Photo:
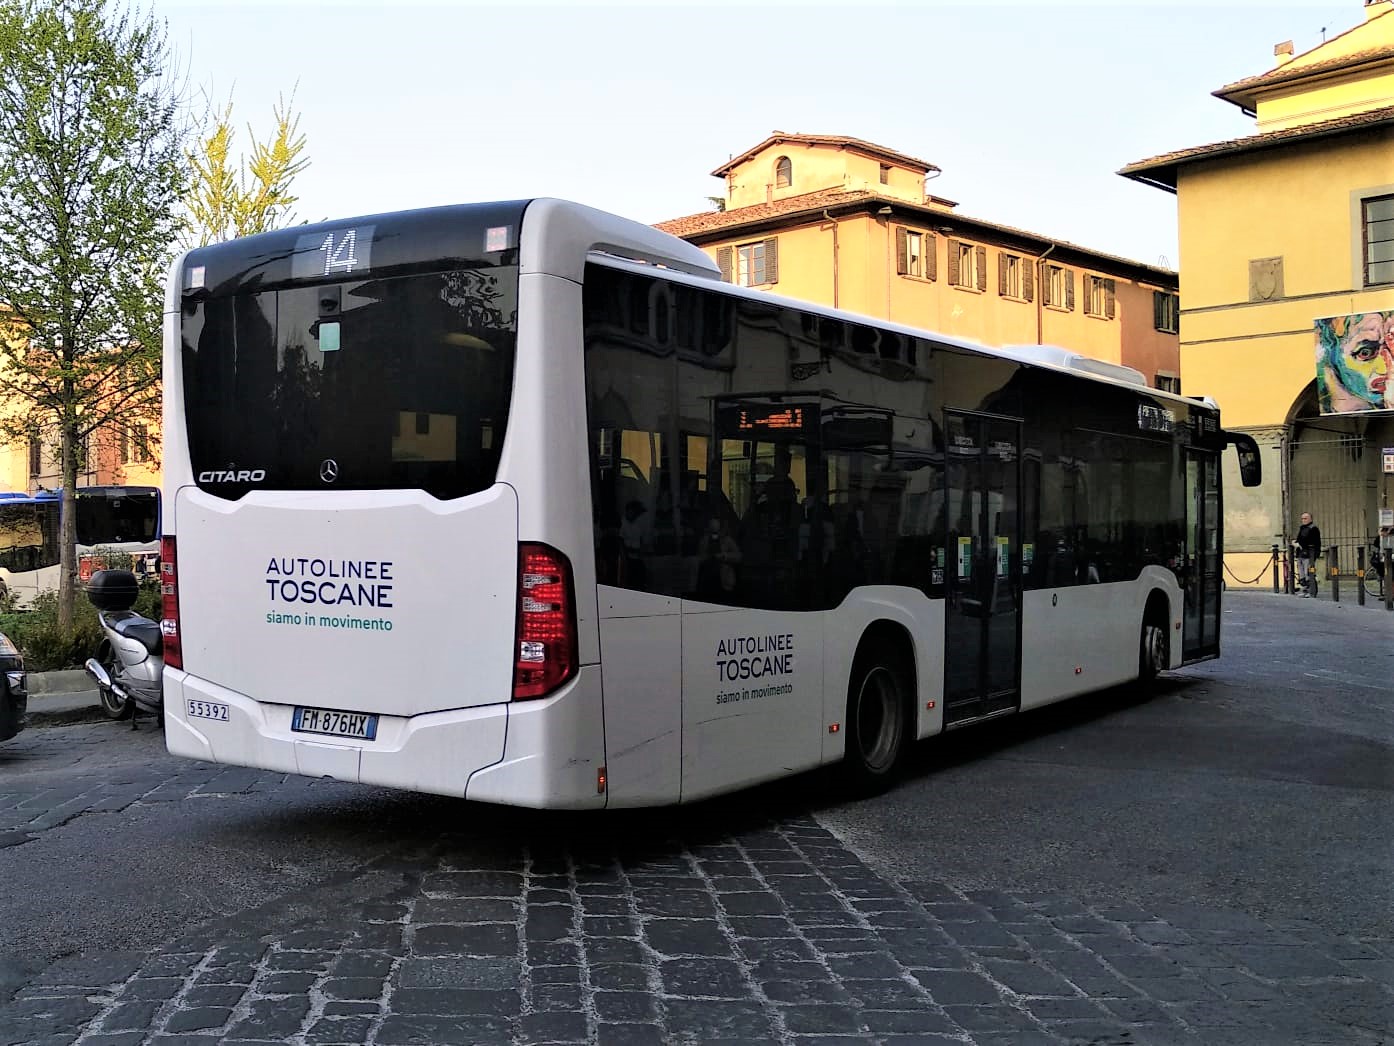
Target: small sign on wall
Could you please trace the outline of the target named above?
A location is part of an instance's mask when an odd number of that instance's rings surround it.
[[[1384,474],[1394,474],[1394,447],[1386,447],[1382,449],[1382,470]]]

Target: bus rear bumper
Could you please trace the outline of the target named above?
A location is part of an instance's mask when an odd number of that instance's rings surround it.
[[[292,705],[265,703],[178,669],[166,667],[164,675],[165,746],[172,755],[231,765],[536,808],[584,809],[605,807],[604,746],[599,666],[586,666],[557,695],[533,701],[509,702],[402,717],[381,715],[374,741],[334,738],[291,732]]]
[[[408,717],[380,715],[376,739],[368,741],[291,732],[291,705],[266,703],[168,666],[164,675],[165,746],[172,755],[272,771],[462,797],[471,774],[504,758],[509,704],[503,703],[424,714]],[[221,714],[225,706],[227,719],[208,718],[208,713]]]

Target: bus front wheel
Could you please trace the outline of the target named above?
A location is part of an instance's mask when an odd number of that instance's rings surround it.
[[[846,745],[843,770],[851,788],[859,794],[870,794],[883,790],[893,782],[901,765],[912,735],[908,710],[911,706],[912,676],[904,656],[890,646],[878,644],[857,657],[851,677],[845,721]]]

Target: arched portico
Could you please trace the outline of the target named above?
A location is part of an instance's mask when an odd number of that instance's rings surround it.
[[[1311,512],[1321,531],[1324,546],[1337,546],[1341,573],[1354,573],[1357,549],[1366,546],[1378,527],[1378,508],[1394,505],[1394,476],[1384,476],[1381,471],[1383,448],[1394,448],[1394,411],[1378,411],[1321,415],[1318,405],[1317,386],[1314,380],[1294,399],[1284,421],[1283,521],[1286,541],[1297,530],[1296,519],[1303,512]]]

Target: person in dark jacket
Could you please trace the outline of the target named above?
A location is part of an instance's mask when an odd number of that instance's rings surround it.
[[[1305,512],[1300,515],[1300,526],[1292,545],[1297,566],[1297,578],[1300,590],[1299,594],[1305,597],[1316,595],[1315,562],[1321,551],[1321,534],[1310,513]]]

